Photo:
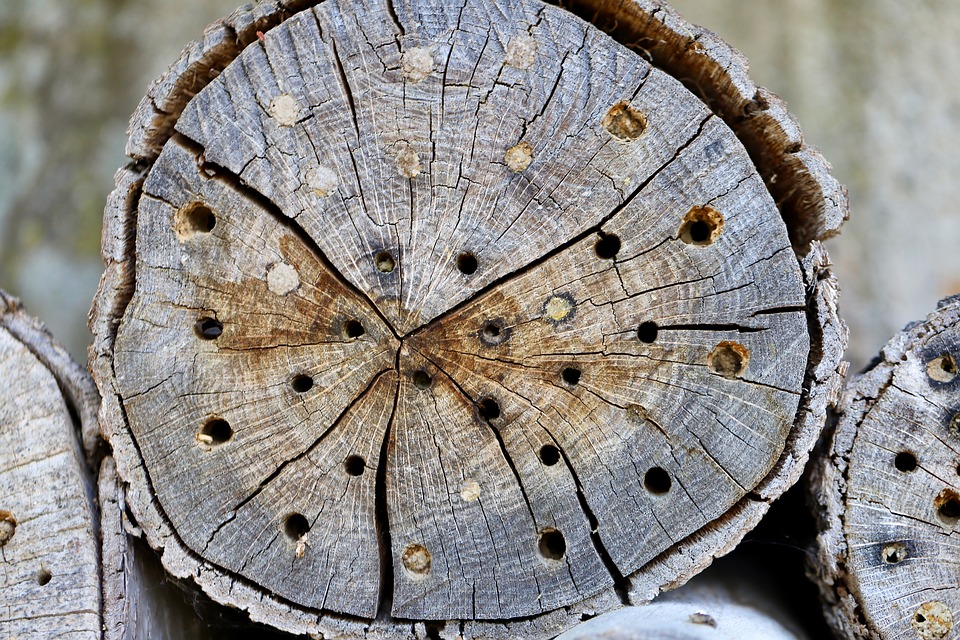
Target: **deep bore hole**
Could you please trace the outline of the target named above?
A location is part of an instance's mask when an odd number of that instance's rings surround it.
[[[542,463],[546,466],[554,466],[559,462],[561,457],[559,449],[555,446],[547,443],[546,445],[542,446],[539,452],[539,457]]]
[[[902,472],[913,472],[917,467],[917,458],[912,452],[901,452],[896,454],[894,462],[896,468]]]
[[[545,558],[553,560],[562,560],[566,551],[566,543],[563,535],[559,530],[551,528],[541,530],[538,542],[538,548],[541,555]]]
[[[938,515],[945,523],[952,525],[956,523],[960,518],[960,495],[955,491],[951,489],[944,489],[937,497],[934,502]]]
[[[419,370],[413,373],[412,379],[414,386],[419,389],[424,390],[428,389],[432,384],[432,378],[425,370]]]
[[[312,389],[314,382],[311,376],[305,374],[301,374],[294,377],[291,382],[291,385],[294,391],[298,393],[305,393]]]
[[[52,572],[46,568],[41,568],[36,575],[36,580],[38,585],[43,586],[49,584],[52,579]]]
[[[645,116],[631,105],[628,101],[624,100],[617,103],[610,108],[601,121],[601,125],[613,136],[622,142],[630,142],[639,138],[646,129],[647,123]]]
[[[479,337],[482,343],[488,346],[496,346],[506,341],[509,337],[510,331],[501,319],[487,321],[482,327],[479,332]]]
[[[945,353],[940,356],[932,360],[927,363],[927,372],[929,377],[935,381],[943,383],[951,382],[958,375],[958,366],[950,353]]]
[[[176,234],[182,239],[187,239],[195,235],[208,233],[212,231],[216,224],[216,217],[212,210],[204,204],[199,202],[192,203],[177,213],[175,223]]]
[[[364,458],[358,455],[349,455],[344,462],[344,467],[347,473],[352,476],[359,476],[363,474],[366,467]]]
[[[658,333],[658,327],[656,323],[651,321],[646,321],[639,325],[637,333],[639,340],[644,343],[651,344],[657,339]]]
[[[292,541],[297,541],[302,539],[310,531],[310,525],[306,517],[300,513],[291,513],[284,519],[284,532],[288,539]]]
[[[220,337],[223,332],[223,325],[219,320],[209,317],[203,317],[195,324],[195,329],[199,337],[205,340],[214,340]]]
[[[907,558],[908,554],[906,546],[902,543],[898,542],[885,545],[881,551],[881,558],[884,563],[889,564],[898,564]]]
[[[646,472],[644,479],[644,485],[647,490],[653,494],[662,495],[668,493],[672,485],[672,481],[669,475],[663,468],[657,467],[653,467]]]
[[[595,249],[596,255],[602,259],[613,259],[619,253],[621,246],[621,242],[618,236],[611,234],[600,234],[600,238],[595,245]]]
[[[694,207],[686,214],[679,230],[679,237],[684,243],[700,246],[712,244],[720,235],[725,223],[722,214],[714,208],[707,206]]]
[[[481,400],[478,405],[479,409],[480,417],[485,420],[493,420],[497,418],[502,414],[498,403],[495,399],[487,397]]]
[[[457,258],[457,267],[460,272],[466,275],[470,275],[476,272],[478,267],[478,262],[476,257],[474,254],[467,252],[463,252]]]
[[[212,418],[203,424],[197,438],[201,443],[214,446],[226,443],[233,437],[234,433],[230,424],[222,418]]]
[[[383,273],[389,273],[393,272],[396,266],[395,260],[389,252],[383,251],[375,255],[374,259],[377,270]]]
[[[355,319],[351,319],[344,323],[343,328],[343,332],[344,336],[350,339],[355,339],[365,334],[365,330],[361,323]]]
[[[562,380],[569,385],[573,386],[578,384],[581,378],[582,373],[580,369],[573,367],[568,367],[562,370]]]

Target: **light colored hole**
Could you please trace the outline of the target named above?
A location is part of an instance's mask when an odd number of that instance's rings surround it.
[[[422,172],[422,166],[420,160],[419,155],[412,145],[404,141],[399,145],[396,157],[396,166],[401,176],[410,179],[416,178]]]
[[[377,270],[383,273],[389,273],[393,272],[396,266],[396,263],[392,255],[389,252],[383,251],[378,253],[377,253],[374,259]]]
[[[518,173],[527,169],[532,162],[533,158],[533,148],[527,141],[522,141],[517,144],[507,149],[504,156],[504,160],[507,165],[513,172]]]
[[[422,579],[429,575],[431,568],[431,556],[428,550],[422,544],[411,543],[406,547],[402,556],[402,562],[405,569],[410,577]]]
[[[943,638],[951,631],[953,624],[953,615],[950,609],[945,603],[937,601],[930,601],[921,605],[914,614],[911,623],[921,640],[939,640]]]
[[[559,323],[569,318],[573,312],[574,308],[574,304],[572,300],[564,294],[560,296],[551,296],[544,305],[544,317],[548,320],[554,323]]]
[[[273,293],[279,295],[286,295],[296,290],[300,285],[300,280],[296,269],[287,263],[279,262],[270,266],[267,272],[267,281],[268,289]]]
[[[537,50],[536,40],[528,34],[521,34],[510,39],[507,49],[504,64],[518,69],[525,70],[531,68],[534,64],[536,60]]]
[[[300,112],[297,101],[292,95],[286,94],[282,94],[272,99],[269,109],[270,115],[282,126],[293,126],[299,120]]]
[[[403,52],[401,59],[401,73],[404,78],[410,82],[415,84],[420,82],[427,78],[435,69],[436,63],[429,48],[423,47],[413,47]]]
[[[183,241],[191,239],[195,236],[210,233],[216,225],[216,215],[206,204],[199,202],[192,202],[178,211],[174,217],[174,229],[179,240]]]
[[[887,564],[898,564],[907,558],[908,552],[906,546],[900,542],[886,544],[882,549],[880,554],[883,562]]]
[[[698,206],[690,209],[684,218],[679,230],[679,237],[684,243],[700,246],[705,246],[713,243],[720,235],[724,228],[725,222],[721,213],[712,207],[706,206]]]
[[[461,490],[460,495],[463,500],[467,502],[471,502],[479,499],[481,491],[479,483],[473,480],[466,480]]]
[[[645,131],[647,124],[645,116],[631,105],[628,101],[624,100],[613,105],[601,121],[602,127],[616,139],[625,142],[631,142],[638,139]]]
[[[741,344],[730,341],[722,341],[707,355],[707,363],[710,370],[719,375],[730,378],[737,377],[745,372],[749,363],[749,350]]]
[[[0,547],[4,546],[14,537],[16,529],[18,523],[13,513],[7,510],[0,510]]]
[[[932,380],[943,383],[948,383],[956,378],[958,371],[957,365],[951,354],[945,352],[944,354],[932,360],[927,363],[927,374]]]

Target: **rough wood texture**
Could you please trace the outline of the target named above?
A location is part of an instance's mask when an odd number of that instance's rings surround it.
[[[82,426],[85,434],[96,433],[97,394],[92,382],[38,322],[26,315],[17,301],[0,290],[0,412],[0,555],[2,559],[2,608],[0,612],[0,636],[7,638],[66,638],[89,639],[101,637],[101,605],[98,532],[93,483],[89,475],[78,432]]]
[[[727,123],[670,75],[570,12],[532,0],[386,3],[325,3],[296,14],[266,2],[213,26],[151,90],[132,121],[130,155],[139,162],[121,170],[104,219],[105,276],[91,315],[93,371],[104,396],[101,418],[134,514],[171,573],[196,580],[213,597],[287,631],[350,636],[539,637],[557,634],[586,615],[646,599],[681,583],[734,545],[800,473],[836,389],[844,338],[827,257],[816,239],[834,232],[846,211],[824,195],[836,187],[782,109],[770,108],[741,141]],[[700,54],[711,105],[749,85],[731,50],[716,42]],[[757,168],[795,187],[779,211]],[[641,29],[678,29],[674,15],[658,5]],[[786,164],[768,149],[801,153]]]
[[[830,622],[846,637],[935,640],[956,635],[951,632],[960,611],[960,593],[957,589],[957,558],[956,531],[960,516],[960,455],[957,443],[960,425],[956,407],[960,398],[960,298],[948,298],[924,322],[911,325],[892,339],[868,371],[851,381],[845,392],[841,414],[812,482],[813,495],[818,504],[821,523],[818,562],[811,570],[821,585]]]

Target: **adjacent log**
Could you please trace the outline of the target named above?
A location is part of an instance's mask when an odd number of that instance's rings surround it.
[[[601,27],[626,11],[614,38],[566,10],[534,0],[408,1],[258,3],[215,25],[152,87],[131,123],[131,165],[121,170],[104,218],[105,275],[91,315],[93,371],[104,397],[101,418],[134,516],[172,574],[193,579],[213,597],[287,631],[348,636],[540,637],[554,635],[580,619],[680,584],[733,546],[801,472],[835,391],[845,334],[835,310],[835,288],[819,238],[834,234],[845,216],[845,197],[777,100],[750,84],[738,54],[657,3],[593,7]],[[675,40],[647,57],[628,47],[667,33]],[[676,78],[698,81],[698,91],[715,111]]]
[[[887,344],[869,370],[849,382],[828,447],[818,465],[811,485],[821,521],[817,562],[810,570],[821,584],[828,619],[843,636],[872,639],[915,638],[930,640],[956,636],[951,631],[960,615],[960,591],[956,585],[960,559],[956,542],[960,511],[960,419],[957,412],[960,404],[960,297],[945,299],[925,322],[909,326]]]

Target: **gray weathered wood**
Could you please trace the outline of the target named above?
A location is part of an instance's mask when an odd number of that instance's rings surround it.
[[[867,372],[851,380],[846,389],[839,419],[811,483],[821,522],[817,563],[810,569],[822,587],[828,619],[844,636],[871,639],[916,638],[931,640],[956,636],[952,630],[960,613],[960,591],[957,587],[959,557],[956,540],[960,506],[960,454],[957,406],[960,401],[960,298],[944,299],[926,321],[909,326],[890,341]]]
[[[0,555],[2,559],[2,610],[0,614],[0,636],[7,638],[63,638],[92,639],[101,637],[101,606],[98,528],[96,520],[95,493],[79,438],[81,423],[87,433],[96,429],[97,396],[92,382],[38,322],[27,316],[15,299],[0,291],[0,420]]]
[[[173,575],[193,578],[216,599],[248,610],[252,617],[290,631],[380,637],[429,633],[478,637],[539,637],[558,633],[586,614],[644,600],[684,581],[733,545],[799,475],[836,387],[845,331],[837,317],[828,260],[817,240],[834,232],[845,214],[842,194],[774,97],[758,119],[735,120],[725,108],[713,111],[667,72],[566,10],[531,0],[472,0],[457,8],[439,1],[369,2],[326,2],[291,16],[267,3],[250,10],[272,29],[233,51],[216,38],[191,45],[143,104],[171,104],[167,117],[143,107],[133,118],[130,153],[139,163],[121,171],[105,215],[104,254],[108,267],[92,314],[93,370],[104,396],[102,419],[133,514]],[[706,92],[726,106],[755,98],[731,51],[717,40],[698,54]],[[672,13],[638,6],[650,34],[687,29]],[[771,171],[794,190],[778,209],[769,189]]]

